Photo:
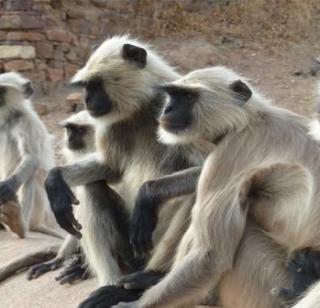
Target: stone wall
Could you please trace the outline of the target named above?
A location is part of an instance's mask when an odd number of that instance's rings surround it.
[[[167,35],[166,31],[178,32],[175,26],[182,11],[188,10],[192,12],[197,11],[208,12],[207,7],[214,0],[80,0],[0,0],[0,72],[11,71],[20,71],[36,82],[42,92],[47,92],[66,82],[85,62],[93,46],[101,41],[109,35],[129,32],[147,38],[162,34]],[[182,24],[184,28],[188,25]],[[189,18],[187,23],[191,23]]]
[[[66,82],[85,61],[93,45],[115,31],[110,16],[126,13],[122,11],[130,1],[94,0],[0,0],[0,71],[20,71],[38,83],[42,92],[47,92]]]

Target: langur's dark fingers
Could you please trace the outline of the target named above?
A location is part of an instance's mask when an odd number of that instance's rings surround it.
[[[73,224],[77,229],[77,230],[81,230],[82,228],[82,226],[74,217]]]
[[[66,223],[65,226],[66,227],[65,230],[72,234],[74,236],[78,239],[81,239],[82,235],[81,234],[78,230],[77,226],[81,226],[76,220],[72,211],[67,211],[69,212],[66,212],[64,219]]]
[[[75,272],[80,270],[80,266],[78,265],[74,265],[76,266],[72,266],[68,267],[62,271],[61,271],[57,277],[55,277],[55,280],[58,281],[71,274]]]
[[[77,272],[73,272],[75,273],[72,273],[66,276],[58,282],[62,285],[67,284],[67,283],[70,284],[74,283],[79,280],[80,280],[79,273]]]
[[[87,268],[85,271],[84,269],[84,272],[81,277],[82,280],[87,280],[90,276],[90,272]]]
[[[81,239],[82,236],[80,232],[74,228],[72,224],[64,217],[60,217],[60,218],[58,222],[60,226],[70,234],[74,236],[78,239]],[[71,214],[73,215],[72,212]]]
[[[74,205],[78,205],[81,203],[79,201],[75,196],[71,189],[70,190],[70,195],[71,203]]]
[[[28,271],[27,275],[27,279],[30,280],[38,278],[40,276],[45,273],[49,272],[51,269],[50,265],[46,264],[40,264],[35,266],[34,266]]]
[[[67,211],[65,215],[65,217],[73,226],[74,227],[78,230],[81,230],[82,226],[81,225],[76,219],[74,216],[73,212],[71,211]]]
[[[79,305],[78,308],[96,308],[98,304],[99,304],[104,301],[105,296],[103,294],[99,296],[96,296],[92,297],[92,293],[88,298]],[[107,305],[106,307],[108,307]]]

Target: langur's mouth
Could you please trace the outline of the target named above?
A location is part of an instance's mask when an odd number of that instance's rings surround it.
[[[99,111],[87,109],[88,113],[89,111],[90,116],[94,117],[95,118],[101,117],[107,114],[108,112],[103,111]]]
[[[182,123],[174,122],[166,120],[162,120],[160,119],[159,121],[160,127],[168,131],[173,132],[183,131],[187,129],[189,125],[185,123]]]

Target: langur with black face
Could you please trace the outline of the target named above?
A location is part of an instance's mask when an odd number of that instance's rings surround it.
[[[106,181],[110,190],[110,195],[118,194],[120,205],[124,204],[128,213],[132,213],[136,198],[146,205],[167,201],[172,194],[183,197],[171,201],[177,206],[169,206],[148,221],[148,228],[155,229],[152,238],[145,238],[145,234],[131,232],[135,249],[149,261],[146,270],[135,275],[134,286],[142,289],[157,281],[170,266],[178,243],[187,226],[193,199],[193,194],[200,171],[198,167],[190,168],[199,165],[199,156],[184,146],[171,147],[157,142],[157,117],[162,104],[163,94],[156,89],[161,83],[175,80],[180,76],[149,46],[126,36],[116,37],[107,40],[96,49],[86,64],[73,78],[72,82],[84,88],[86,107],[91,116],[95,118],[96,126],[96,153],[85,160],[51,170],[46,182],[46,188],[52,208],[60,225],[74,236],[81,237],[79,226],[72,213],[72,207],[77,201],[69,186],[77,186],[100,180]],[[149,180],[146,190],[152,189],[152,179],[175,172],[182,172],[186,182],[177,195],[177,187],[167,184],[158,200],[150,200],[146,191],[140,194],[139,189],[142,184]],[[120,297],[125,295],[125,289],[119,286]],[[149,254],[150,245],[155,245],[155,249]],[[132,287],[131,281],[126,287]],[[148,205],[143,209],[148,212]],[[147,232],[148,237],[153,232]],[[112,187],[118,187],[115,191]],[[98,245],[104,245],[103,241]],[[181,170],[191,168],[186,171]]]
[[[133,260],[133,252],[130,246],[128,235],[129,215],[125,210],[117,196],[110,194],[107,186],[104,181],[99,181],[75,188],[74,192],[80,203],[75,209],[75,216],[82,225],[82,232],[83,236],[80,241],[75,237],[69,234],[66,238],[57,255],[54,259],[44,263],[35,266],[29,271],[28,278],[33,279],[48,271],[61,267],[64,260],[75,254],[79,253],[79,248],[83,251],[84,256],[80,254],[73,257],[73,262],[57,278],[61,284],[74,282],[75,280],[87,278],[90,272],[97,277],[99,285],[113,284],[122,274],[121,268],[133,271],[132,264],[127,264],[128,260]],[[95,152],[95,124],[93,118],[89,115],[87,111],[82,111],[77,114],[73,115],[62,122],[61,124],[65,129],[64,145],[62,153],[67,163],[76,163],[84,159],[89,155]],[[112,206],[115,202],[117,206]]]
[[[175,261],[169,273],[158,284],[146,291],[140,300],[133,303],[121,303],[117,307],[191,307],[203,298],[210,288],[219,287],[219,298],[221,307],[282,307],[282,303],[271,295],[272,288],[290,284],[291,278],[284,265],[293,252],[308,247],[319,251],[319,228],[320,218],[318,205],[320,200],[320,146],[309,134],[310,120],[284,109],[276,107],[259,95],[246,80],[227,68],[216,67],[192,72],[185,77],[163,87],[170,97],[160,118],[160,137],[164,141],[176,144],[187,144],[195,142],[219,142],[206,159],[198,183],[196,201],[192,211],[191,223],[180,244]],[[256,266],[265,252],[271,258],[255,273]],[[236,287],[236,295],[228,299],[222,291],[232,287]],[[260,231],[266,233],[263,241],[257,243],[255,233]],[[241,294],[241,283],[248,285],[248,280],[252,280],[250,287]],[[237,284],[232,281],[242,271]]]

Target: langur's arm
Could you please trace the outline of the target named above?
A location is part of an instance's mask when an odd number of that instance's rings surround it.
[[[159,210],[165,202],[173,198],[182,196],[193,193],[195,190],[198,179],[201,171],[201,167],[193,167],[188,169],[184,170],[153,180],[144,183],[139,190],[131,222],[131,242],[136,252],[142,254],[148,251],[152,246],[152,234],[157,224],[157,218]]]
[[[50,204],[57,221],[61,227],[71,234],[78,238],[82,237],[80,231],[81,226],[74,217],[73,212],[72,204],[77,204],[79,203],[68,185],[82,185],[100,180],[104,180],[108,183],[117,182],[121,177],[121,172],[118,170],[110,168],[104,163],[99,160],[97,155],[92,155],[90,158],[76,164],[53,168],[50,172],[45,182],[45,186]]]
[[[32,141],[28,142],[26,136],[21,136],[17,138],[18,148],[22,159],[19,164],[14,171],[11,176],[4,181],[0,182],[0,200],[3,202],[9,201],[14,199],[17,192],[21,186],[32,178],[34,174],[37,170],[39,165],[39,159],[34,154],[33,156]]]

